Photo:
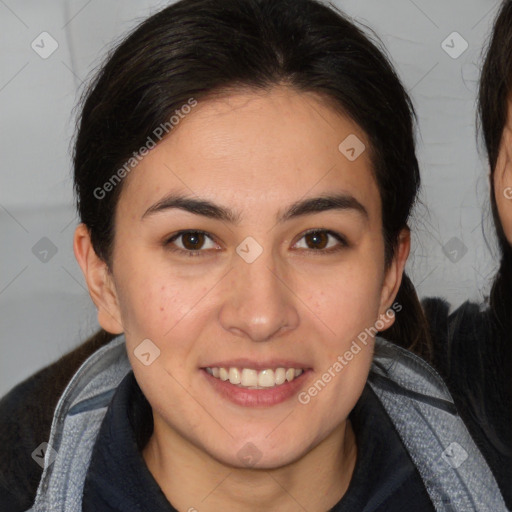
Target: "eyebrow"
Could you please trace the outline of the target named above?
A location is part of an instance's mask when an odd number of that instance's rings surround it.
[[[142,216],[141,220],[158,212],[173,209],[179,209],[201,216],[238,225],[241,219],[241,214],[205,199],[199,199],[189,196],[171,193],[148,208]],[[302,200],[293,203],[283,212],[277,214],[277,223],[282,223],[289,220],[310,214],[333,210],[342,211],[355,211],[367,220],[369,216],[367,209],[352,195],[344,193],[338,194],[329,194]]]

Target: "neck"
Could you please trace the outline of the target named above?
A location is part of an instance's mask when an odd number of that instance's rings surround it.
[[[311,512],[324,512],[334,506],[346,492],[354,470],[357,452],[354,432],[348,419],[339,426],[327,437],[297,460],[280,467],[272,468],[238,468],[222,463],[191,443],[164,423],[154,412],[154,433],[141,453],[150,471],[169,501],[178,510],[209,512],[232,509],[242,512],[266,511],[295,512],[302,509]]]

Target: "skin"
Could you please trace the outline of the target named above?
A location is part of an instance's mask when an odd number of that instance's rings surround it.
[[[125,333],[128,354],[138,383],[153,408],[154,432],[142,455],[167,498],[179,510],[197,509],[201,512],[229,509],[241,511],[324,511],[335,505],[346,491],[354,468],[358,449],[348,416],[363,391],[372,359],[373,339],[305,406],[294,397],[271,407],[246,408],[222,399],[204,378],[201,368],[223,359],[289,357],[306,362],[313,370],[300,391],[306,390],[345,352],[359,333],[382,317],[387,329],[394,321],[384,314],[391,306],[399,287],[410,244],[408,230],[402,231],[393,261],[385,268],[380,195],[372,171],[368,150],[351,163],[337,147],[351,133],[370,146],[363,131],[349,119],[334,112],[317,96],[280,86],[265,92],[242,91],[199,103],[162,142],[146,156],[124,182],[115,220],[116,232],[111,270],[95,254],[85,225],[77,227],[73,246],[104,330]],[[146,210],[172,191],[205,198],[241,214],[238,225],[176,209],[169,209],[141,218]],[[348,194],[365,206],[367,217],[353,209],[323,211],[276,223],[276,217],[295,201],[336,192]],[[188,238],[182,236],[166,247],[164,241],[183,229],[203,230],[209,234],[199,245],[202,256],[191,257],[171,250],[193,248]],[[147,337],[162,351],[152,364],[145,367],[134,355],[135,348]],[[253,263],[247,263],[235,250],[247,236],[253,237],[264,251]],[[248,442],[256,446],[261,458],[254,467],[248,467],[237,455]],[[303,233],[313,228],[331,230],[347,239],[348,246],[329,236],[319,241]],[[335,253],[324,252],[333,247],[341,248]]]
[[[494,191],[501,224],[508,242],[512,245],[512,101],[508,101],[508,108],[507,121],[502,134],[499,152],[494,173],[492,178],[494,181]]]

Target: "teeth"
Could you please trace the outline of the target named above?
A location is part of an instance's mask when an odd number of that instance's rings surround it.
[[[240,384],[241,382],[241,378],[239,370],[236,368],[230,368],[228,374],[230,383],[235,384]]]
[[[242,370],[241,381],[242,386],[249,387],[254,387],[258,385],[258,374],[257,374],[256,370],[248,369],[243,368],[245,369]]]
[[[268,369],[260,372],[258,376],[258,386],[263,387],[274,387],[275,385],[275,379],[274,372],[272,369]]]
[[[212,367],[205,370],[211,375],[223,381],[229,380],[231,384],[252,389],[259,389],[270,388],[275,386],[282,385],[286,381],[290,382],[302,374],[304,370],[300,369],[290,368],[286,369],[281,367],[274,369],[266,369],[259,372],[253,369],[243,368],[241,370],[235,367],[225,368]]]
[[[276,385],[279,385],[284,383],[286,379],[286,372],[284,368],[277,368],[275,372],[275,381]]]

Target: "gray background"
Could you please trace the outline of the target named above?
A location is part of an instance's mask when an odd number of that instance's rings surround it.
[[[87,292],[83,276],[72,252],[72,236],[77,223],[73,204],[70,146],[74,123],[74,107],[84,84],[120,35],[169,2],[144,1],[90,0],[50,1],[0,0],[0,131],[1,170],[0,175],[0,323],[1,327],[0,394],[75,346],[98,327],[95,310]],[[487,179],[488,171],[483,151],[478,151],[475,124],[475,100],[483,46],[500,3],[493,0],[349,0],[335,2],[343,11],[374,30],[382,40],[414,102],[419,117],[418,150],[423,179],[422,203],[412,220],[413,247],[408,270],[421,296],[444,295],[454,308],[466,299],[484,301],[496,264],[495,243],[491,227]],[[39,43],[41,32],[48,32],[59,47],[44,60],[30,45]],[[470,45],[457,59],[442,48],[443,40],[458,54],[465,44],[459,36],[448,38],[455,31]],[[46,254],[40,252],[41,246],[54,249]],[[45,49],[52,48],[46,38]]]

